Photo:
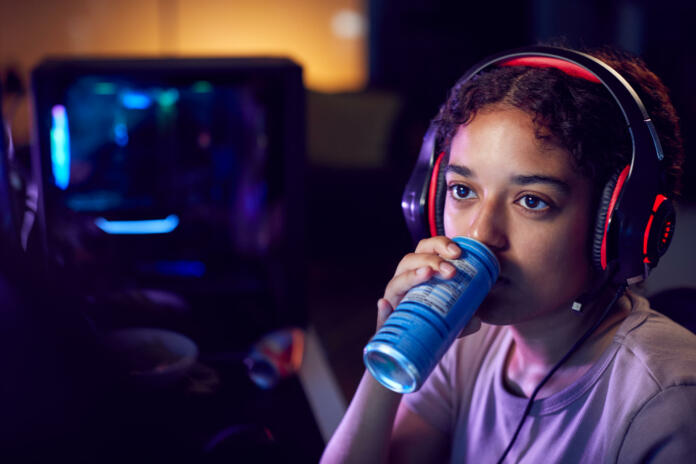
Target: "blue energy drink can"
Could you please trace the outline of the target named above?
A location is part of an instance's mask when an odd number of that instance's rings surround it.
[[[410,289],[384,324],[364,348],[363,357],[367,369],[384,386],[398,393],[408,393],[418,390],[462,330],[467,324],[496,281],[500,270],[499,262],[491,250],[478,241],[464,237],[457,237],[452,240],[462,249],[460,258],[448,261],[458,270],[450,280],[435,276],[429,280]]]

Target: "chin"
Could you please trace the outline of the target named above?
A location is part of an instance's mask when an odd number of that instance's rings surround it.
[[[495,294],[489,294],[477,310],[476,315],[480,318],[482,322],[493,325],[508,325],[515,322],[516,309],[513,305],[507,304]]]

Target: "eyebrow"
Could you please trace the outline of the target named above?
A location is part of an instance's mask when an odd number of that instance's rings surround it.
[[[512,180],[515,184],[520,185],[543,184],[547,184],[557,189],[566,194],[570,193],[571,189],[570,185],[566,182],[554,177],[541,175],[517,175],[512,177]]]
[[[474,177],[473,172],[468,168],[460,165],[448,164],[446,169],[446,173],[451,172],[453,172],[460,175],[464,177]]]
[[[570,193],[571,189],[570,185],[566,182],[555,177],[536,174],[538,175],[516,175],[511,178],[512,182],[518,185],[546,184],[551,186],[566,194]],[[446,169],[446,173],[452,172],[463,177],[471,178],[476,177],[472,170],[467,167],[459,165],[449,164]]]

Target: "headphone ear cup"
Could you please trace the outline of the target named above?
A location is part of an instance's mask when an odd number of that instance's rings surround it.
[[[444,209],[447,190],[445,176],[445,171],[444,167],[447,163],[447,156],[443,156],[440,160],[440,164],[436,178],[436,189],[434,203],[434,213],[436,234],[439,236],[445,235],[444,226]]]
[[[604,246],[608,247],[608,238],[604,236],[609,234],[609,229],[606,224],[612,213],[609,208],[613,209],[612,200],[615,196],[615,191],[620,173],[616,172],[605,185],[599,200],[596,220],[594,228],[592,250],[592,260],[594,269],[598,271],[603,271],[605,266],[602,265],[602,250]],[[609,251],[605,250],[605,254],[609,255]]]
[[[653,209],[653,213],[647,224],[644,236],[644,246],[645,262],[652,268],[656,266],[659,260],[667,250],[671,242],[674,232],[676,220],[676,213],[672,201],[663,195],[658,195]]]

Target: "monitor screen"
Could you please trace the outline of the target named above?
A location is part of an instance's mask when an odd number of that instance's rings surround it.
[[[119,286],[165,285],[210,291],[264,291],[271,273],[283,280],[283,272],[271,271],[273,260],[296,256],[301,238],[301,177],[304,148],[304,100],[300,67],[284,59],[183,59],[175,60],[49,60],[32,73],[38,143],[34,158],[41,186],[39,214],[40,243],[52,268],[62,269],[85,289]]]

